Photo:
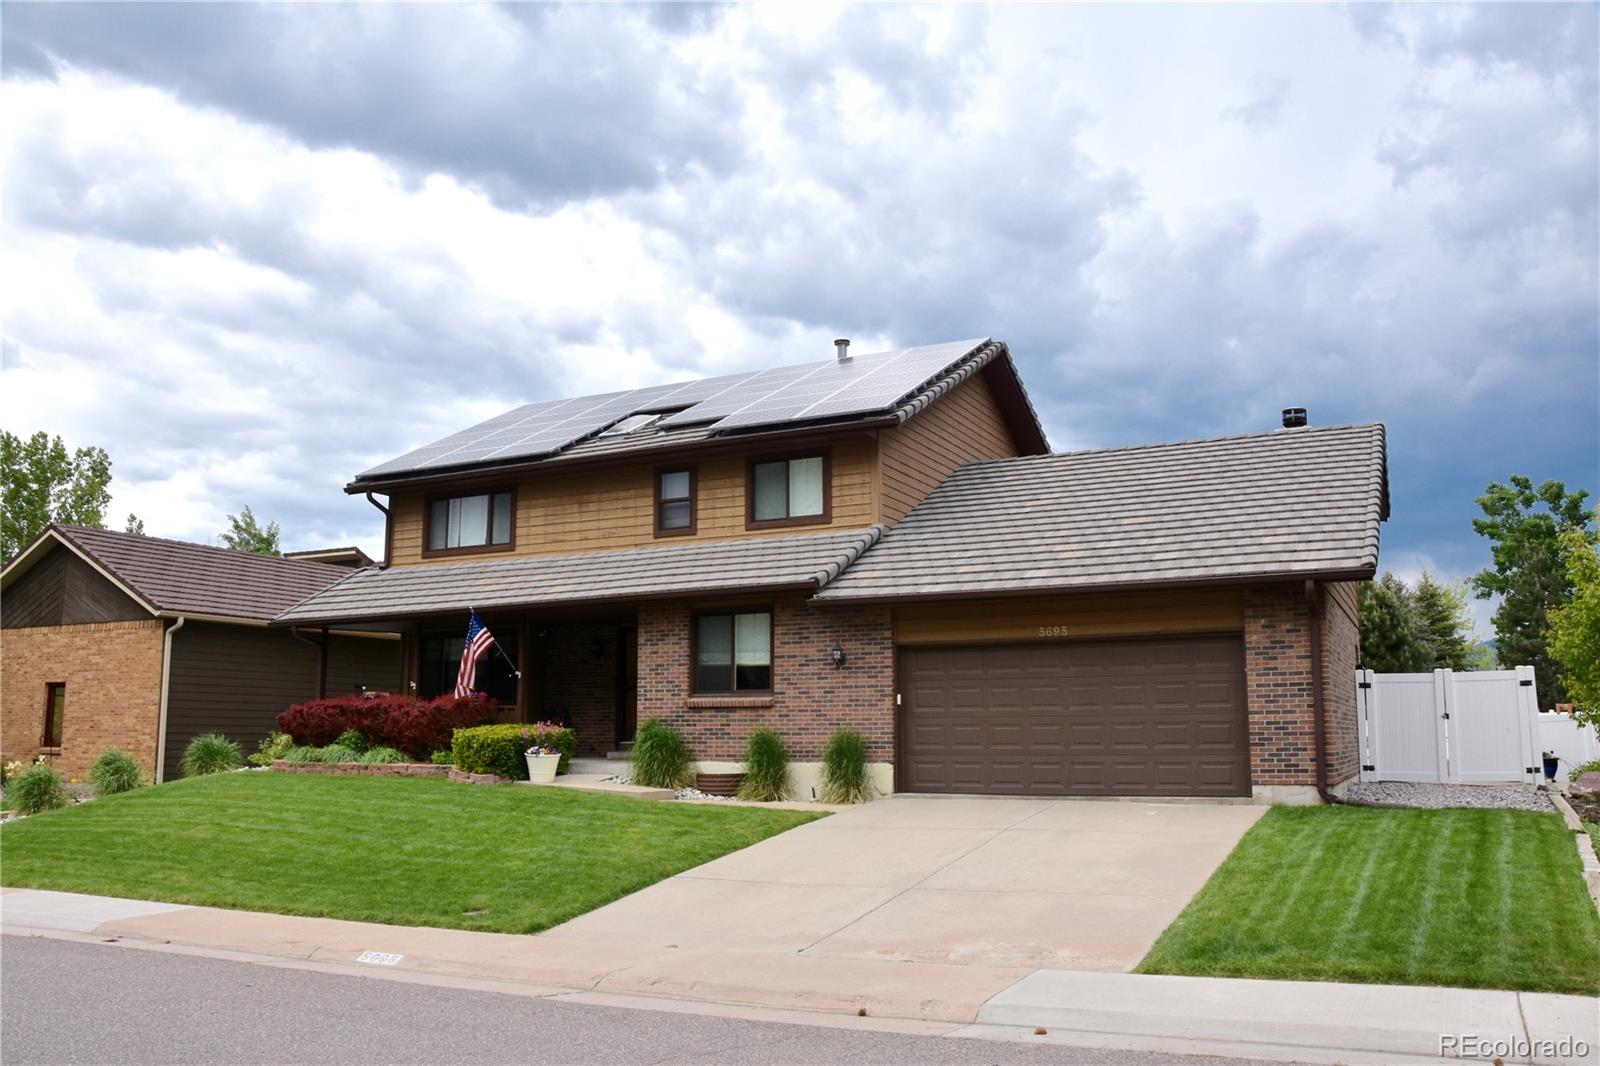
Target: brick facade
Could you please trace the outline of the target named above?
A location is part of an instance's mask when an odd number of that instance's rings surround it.
[[[96,758],[108,747],[119,747],[131,754],[147,772],[153,772],[156,757],[164,628],[158,619],[0,630],[0,745],[5,761],[31,761],[39,751],[47,683],[65,682],[66,700],[60,749],[50,760],[65,777],[83,779]]]
[[[894,656],[890,614],[887,608],[816,609],[801,596],[788,595],[773,600],[773,692],[770,698],[693,698],[690,690],[691,606],[683,601],[641,606],[639,613],[639,721],[654,717],[681,730],[695,757],[702,760],[740,760],[750,733],[765,726],[779,733],[795,761],[817,760],[830,734],[844,727],[860,732],[867,742],[869,762],[892,762],[894,741]],[[846,652],[846,666],[836,669],[830,655],[836,644]]]
[[[1315,786],[1316,775],[1311,626],[1321,626],[1327,780],[1331,786],[1354,776],[1357,768],[1356,705],[1353,674],[1359,649],[1358,625],[1347,601],[1353,597],[1353,587],[1337,586],[1319,588],[1319,618],[1313,618],[1300,583],[1247,588],[1244,605],[1246,682],[1251,741],[1251,775],[1254,786]]]

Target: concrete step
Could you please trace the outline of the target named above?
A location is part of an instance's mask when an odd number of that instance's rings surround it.
[[[628,770],[627,766],[620,766],[617,762],[599,757],[574,757],[569,760],[567,775],[581,774],[610,776]]]
[[[622,747],[622,749],[610,751],[605,756],[606,759],[616,761],[616,760],[627,761],[631,761],[631,743]]]

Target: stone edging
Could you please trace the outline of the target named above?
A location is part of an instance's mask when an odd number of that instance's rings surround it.
[[[453,781],[476,784],[501,784],[514,783],[514,779],[489,773],[470,773],[457,770],[453,766],[448,768],[448,778]]]
[[[438,777],[444,777],[452,768],[445,765],[426,763],[369,764],[353,763],[313,763],[272,760],[271,770],[295,773],[314,773],[330,775],[353,776]]]
[[[1593,840],[1562,793],[1551,789],[1549,796],[1562,816],[1568,829],[1573,831],[1583,869],[1583,874],[1589,894],[1597,909],[1600,910],[1600,855],[1596,851]]]

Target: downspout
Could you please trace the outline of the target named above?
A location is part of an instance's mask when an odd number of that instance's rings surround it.
[[[327,643],[327,629],[322,630],[323,637],[321,642],[302,635],[297,626],[291,626],[289,630],[291,636],[317,650],[319,658],[318,699],[326,698]]]
[[[175,623],[165,629],[163,641],[163,658],[159,701],[158,728],[156,755],[155,778],[157,784],[164,782],[164,773],[170,687],[170,676],[173,634],[182,629],[186,622],[186,618],[180,615],[176,619]]]
[[[370,504],[382,512],[385,518],[385,533],[383,567],[387,568],[390,562],[391,546],[390,540],[392,532],[390,509],[376,500],[372,491],[365,492],[365,497]]]
[[[1313,692],[1312,696],[1314,727],[1315,776],[1317,792],[1325,804],[1336,804],[1341,802],[1329,789],[1326,760],[1326,717],[1324,691],[1324,670],[1322,652],[1321,616],[1316,581],[1308,578],[1304,583],[1305,596],[1310,626],[1310,649]]]

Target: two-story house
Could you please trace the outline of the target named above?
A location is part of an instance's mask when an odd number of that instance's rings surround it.
[[[719,378],[527,405],[361,473],[347,487],[386,511],[385,565],[359,570],[278,616],[279,626],[385,628],[402,634],[406,683],[424,697],[452,689],[469,609],[477,609],[500,645],[479,667],[478,682],[513,720],[560,719],[575,727],[582,752],[599,754],[626,746],[638,721],[652,716],[682,729],[703,770],[734,770],[753,729],[775,728],[793,752],[795,785],[808,795],[826,737],[845,726],[866,736],[880,790],[1101,795],[1232,795],[1305,800],[1355,774],[1355,585],[1373,574],[1388,492],[1381,426],[1287,430],[1213,441],[1053,455],[1005,344],[986,338],[854,357],[842,341],[832,358]]]

